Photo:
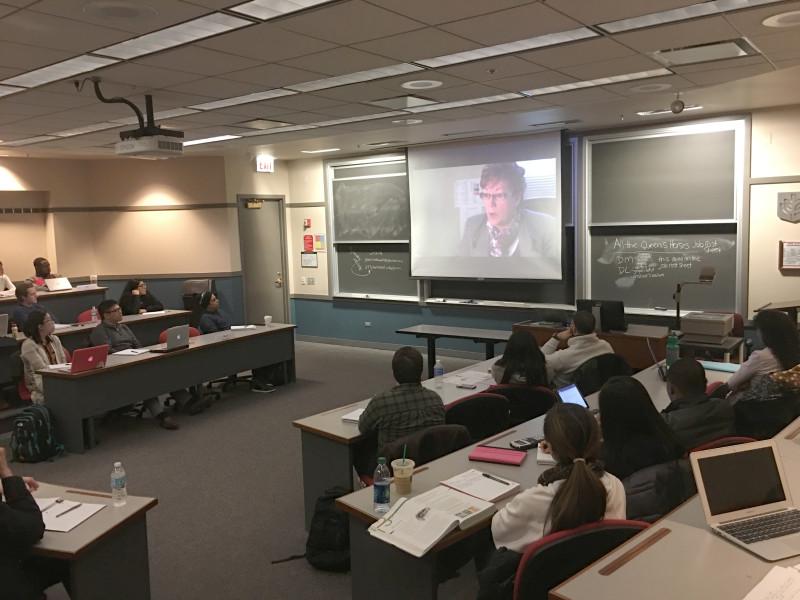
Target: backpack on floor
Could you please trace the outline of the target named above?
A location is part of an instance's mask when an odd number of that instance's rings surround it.
[[[351,492],[343,487],[335,487],[327,490],[316,500],[314,512],[310,525],[306,548],[306,559],[315,568],[326,571],[345,572],[350,570],[349,529],[348,515],[335,507],[335,500],[340,497]]]
[[[63,446],[56,442],[54,431],[49,410],[43,405],[34,405],[24,409],[14,420],[11,441],[11,448],[14,461],[31,463],[50,460],[63,452]]]

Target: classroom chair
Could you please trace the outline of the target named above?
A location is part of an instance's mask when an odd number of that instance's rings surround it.
[[[601,558],[638,533],[648,528],[649,523],[633,520],[619,520],[609,519],[583,525],[573,529],[561,531],[548,535],[527,547],[518,566],[514,583],[514,600],[547,600],[550,590],[592,563]]]
[[[91,308],[81,312],[77,317],[77,322],[80,323],[88,322],[92,320],[91,313],[92,309]]]
[[[512,427],[545,414],[557,401],[557,396],[551,389],[543,386],[531,386],[515,384],[496,384],[484,391],[487,393],[498,394],[506,397],[509,403],[510,418],[509,427]]]
[[[182,288],[182,299],[184,310],[192,310],[196,307],[199,296],[206,291],[210,291],[216,294],[216,287],[213,279],[192,279],[183,281]]]
[[[734,409],[736,420],[736,430],[739,435],[752,437],[760,440],[771,438],[800,415],[800,400],[795,395],[767,400],[751,400],[739,401],[734,404]]]
[[[622,481],[626,494],[626,518],[653,523],[696,493],[696,486],[688,459],[683,458],[650,466],[635,472],[627,477]]]
[[[700,445],[690,450],[686,455],[699,451],[735,445],[757,441],[755,438],[746,436],[724,436]]]
[[[509,403],[504,395],[482,392],[463,398],[450,404],[445,407],[445,422],[449,425],[462,425],[468,429],[473,442],[484,439],[509,428]]]
[[[219,401],[222,395],[211,386],[213,382],[209,382],[205,387],[201,384],[190,387],[190,392],[194,395],[198,396],[202,399],[196,403],[199,407],[206,408],[211,401]],[[162,330],[159,335],[158,343],[165,344],[167,340],[168,330]],[[202,335],[200,331],[194,327],[189,327],[189,336],[190,338]]]
[[[613,353],[609,353],[594,357],[586,361],[577,368],[574,375],[574,380],[576,385],[584,397],[596,392],[604,385],[607,380],[614,376],[628,376],[632,374],[632,370],[623,357]]]

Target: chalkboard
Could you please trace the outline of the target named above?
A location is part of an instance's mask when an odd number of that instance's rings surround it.
[[[408,241],[410,237],[410,222],[407,178],[403,175],[360,179],[332,180],[334,233],[335,241]]]
[[[664,222],[703,220],[731,220],[735,218],[735,130],[705,133],[591,142],[591,224],[613,223]]]
[[[345,293],[404,296],[417,296],[417,282],[410,278],[410,256],[407,244],[362,244],[337,244],[336,248],[338,283],[338,292]]]
[[[692,285],[685,288],[681,298],[681,309],[716,310],[734,311],[735,307],[736,281],[736,234],[731,232],[721,233],[689,233],[638,235],[593,234],[591,238],[591,298],[601,300],[623,300],[626,307],[650,308],[665,307],[674,312],[673,294],[677,283],[697,280],[702,266],[714,266],[717,276],[711,285]]]

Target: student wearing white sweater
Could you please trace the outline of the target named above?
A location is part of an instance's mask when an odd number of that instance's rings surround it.
[[[3,264],[4,263],[0,262],[0,297],[7,296],[13,296],[16,288],[10,278],[5,274]]]
[[[574,316],[569,328],[556,334],[542,346],[542,351],[545,355],[549,377],[553,387],[558,388],[574,383],[574,373],[582,364],[590,359],[600,355],[614,353],[613,349],[607,341],[598,338],[595,332],[595,319],[591,312],[577,311]],[[567,347],[563,349],[558,349],[562,342],[566,342]]]

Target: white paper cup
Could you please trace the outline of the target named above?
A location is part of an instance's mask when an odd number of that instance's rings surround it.
[[[92,274],[89,276],[90,284],[94,285],[97,285],[98,277],[96,274]]]
[[[406,496],[411,493],[411,488],[412,478],[415,466],[415,462],[408,458],[405,459],[401,458],[392,461],[391,464],[396,491],[401,496]]]
[[[264,325],[268,327],[271,325],[272,320],[272,316],[266,315],[264,317]]]

